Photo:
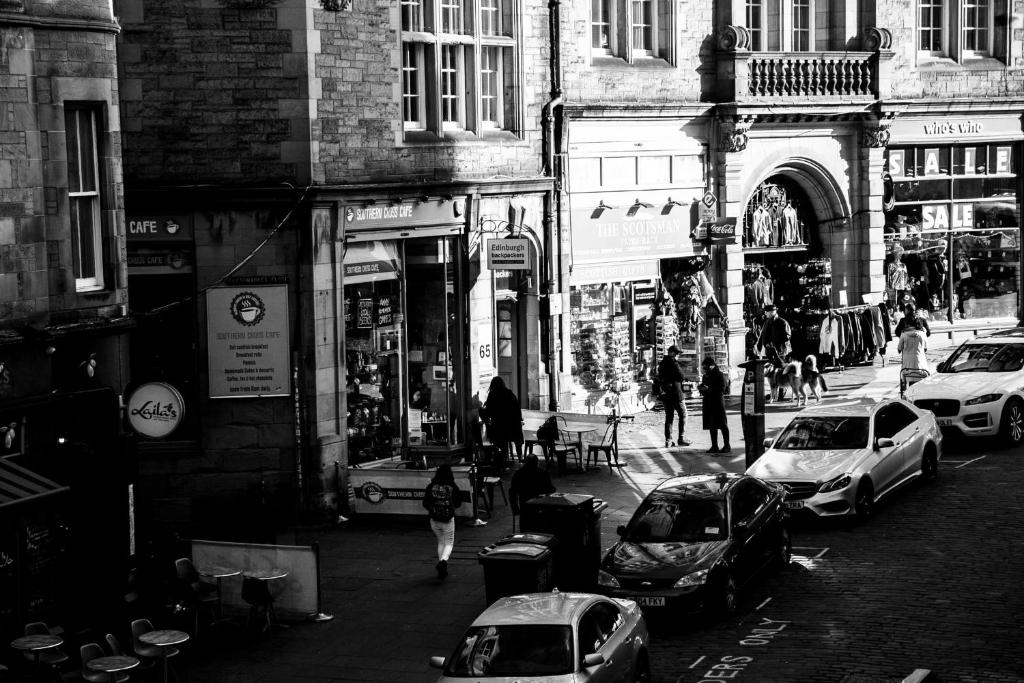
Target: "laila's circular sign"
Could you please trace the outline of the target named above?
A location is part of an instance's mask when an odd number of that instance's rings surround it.
[[[161,382],[151,382],[139,386],[129,395],[126,406],[127,414],[130,425],[139,434],[153,438],[162,438],[172,433],[180,424],[184,415],[184,401],[179,391],[169,384]]]

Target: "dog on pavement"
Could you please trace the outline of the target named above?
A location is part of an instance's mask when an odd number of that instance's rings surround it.
[[[800,397],[802,405],[806,405],[808,401],[809,395],[813,395],[817,402],[821,402],[821,393],[829,391],[823,375],[818,369],[815,355],[809,354],[805,359],[801,365],[800,380]]]
[[[802,379],[802,370],[801,363],[797,361],[787,361],[783,359],[773,345],[766,345],[765,354],[769,362],[764,369],[770,388],[769,402],[781,402],[785,396],[785,388],[790,388],[791,400],[798,400],[801,389]]]

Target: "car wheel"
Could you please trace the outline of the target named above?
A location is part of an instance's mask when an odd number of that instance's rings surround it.
[[[1024,440],[1024,406],[1019,399],[1011,399],[1004,408],[1000,421],[1000,434],[1004,445],[1011,447],[1019,447]]]
[[[939,474],[937,453],[934,445],[930,443],[926,445],[922,458],[921,465],[921,476],[923,481],[927,483],[935,482],[938,478]]]
[[[870,517],[873,511],[874,505],[874,493],[873,486],[870,480],[866,478],[861,480],[856,493],[854,506],[856,515],[858,519],[864,520]]]
[[[790,564],[792,555],[792,541],[790,531],[784,526],[780,533],[780,540],[778,548],[776,549],[775,562],[778,568],[783,569]]]
[[[651,683],[651,674],[648,656],[646,651],[641,651],[637,658],[637,660],[634,668],[633,679],[634,683]]]

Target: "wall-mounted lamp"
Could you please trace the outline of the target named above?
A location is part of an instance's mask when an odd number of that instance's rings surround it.
[[[377,203],[376,199],[372,198],[368,198],[363,201],[363,208],[374,205]]]
[[[455,197],[451,194],[445,194],[441,197],[446,201],[453,201]]]
[[[418,197],[417,196],[416,201],[419,203],[426,203],[430,201],[430,197],[427,195],[422,195]]]
[[[592,213],[591,218],[595,219],[601,216],[605,210],[611,210],[616,208],[616,207],[608,205],[602,199]]]
[[[85,377],[90,379],[94,377],[97,364],[96,357],[96,353],[90,353],[87,359],[80,363],[80,368],[84,374]]]
[[[669,197],[662,211],[662,215],[668,215],[676,205],[682,207],[687,205],[685,203],[674,200],[670,197]]]
[[[654,205],[649,203],[643,202],[637,198],[632,206],[628,209],[626,215],[629,216],[634,216],[638,212],[640,208],[653,208]]]

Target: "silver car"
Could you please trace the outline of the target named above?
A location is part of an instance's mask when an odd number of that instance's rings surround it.
[[[765,441],[767,451],[747,469],[747,474],[782,485],[787,491],[786,504],[792,511],[808,511],[820,517],[857,515],[860,519],[870,516],[876,502],[902,485],[918,477],[930,482],[937,478],[942,449],[942,434],[932,413],[903,400],[855,399],[829,405],[807,408],[798,413],[774,440]]]
[[[641,611],[636,602],[591,594],[550,592],[519,595],[500,599],[481,613],[457,645],[451,657],[432,657],[430,664],[445,671],[437,683],[453,683],[469,679],[475,683],[525,683],[532,681],[547,683],[649,683],[648,630]]]

